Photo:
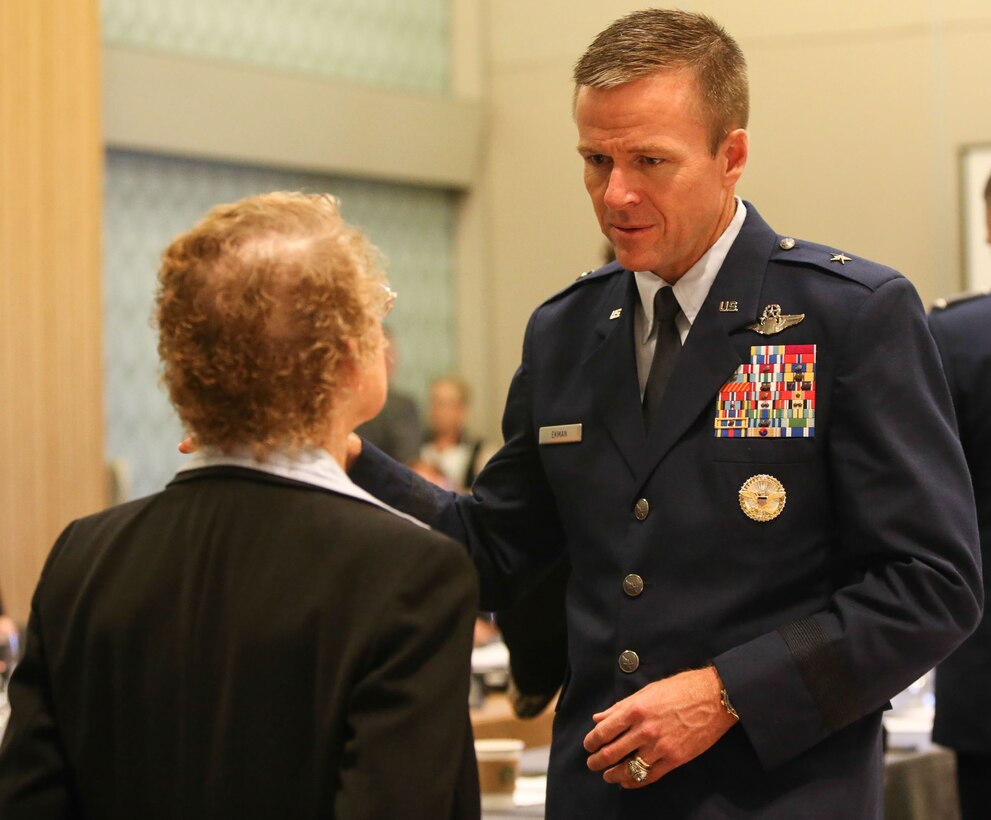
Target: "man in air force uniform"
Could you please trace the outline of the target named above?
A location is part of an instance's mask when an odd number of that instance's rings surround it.
[[[937,353],[914,287],[896,272],[848,253],[779,234],[733,192],[746,160],[745,74],[737,45],[707,17],[653,9],[627,16],[600,34],[576,69],[576,114],[587,189],[619,260],[583,277],[536,309],[530,320],[503,417],[504,446],[476,479],[471,497],[438,492],[367,447],[354,463],[351,477],[379,496],[467,543],[480,569],[484,608],[502,608],[525,581],[564,553],[572,566],[567,590],[568,668],[555,719],[547,798],[548,818],[880,818],[882,811],[881,715],[889,699],[951,651],[977,623],[982,598],[973,497]],[[701,52],[731,61],[743,75],[744,103],[714,130],[699,115],[708,69],[696,61]],[[643,62],[631,73],[596,72],[603,64],[624,69],[636,57]]]

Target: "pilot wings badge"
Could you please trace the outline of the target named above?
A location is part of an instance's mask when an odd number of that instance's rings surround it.
[[[770,304],[765,307],[759,322],[748,325],[746,329],[751,330],[761,335],[774,335],[803,321],[806,314],[782,314],[780,305]]]

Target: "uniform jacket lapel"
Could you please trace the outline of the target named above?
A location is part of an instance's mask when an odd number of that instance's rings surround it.
[[[638,297],[633,274],[625,271],[614,277],[613,287],[607,291],[598,311],[600,317],[593,330],[598,341],[584,363],[585,374],[591,389],[592,400],[610,435],[623,456],[633,475],[640,472],[646,436],[642,417],[634,345],[633,323]],[[613,309],[622,305],[622,313],[618,319],[609,319]]]
[[[712,413],[718,390],[731,376],[742,360],[731,337],[759,318],[761,293],[766,269],[777,236],[752,207],[748,205],[748,215],[739,235],[730,250],[691,328],[658,412],[658,420],[653,424],[636,474],[638,483],[642,485],[669,451],[703,413]],[[724,302],[737,302],[736,312],[722,312],[719,305]]]

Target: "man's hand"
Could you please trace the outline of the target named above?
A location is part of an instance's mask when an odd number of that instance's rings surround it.
[[[669,772],[705,752],[737,721],[723,706],[721,700],[722,684],[715,667],[681,673],[651,684],[592,717],[597,726],[584,738],[584,747],[591,754],[586,764],[594,771],[603,771],[603,780],[628,788],[636,788],[651,784]],[[649,765],[649,772],[644,782],[636,783],[627,769],[626,760],[636,756]]]
[[[347,438],[347,445],[345,465],[345,472],[350,471],[355,460],[361,455],[362,449],[362,440],[358,434],[351,432]]]

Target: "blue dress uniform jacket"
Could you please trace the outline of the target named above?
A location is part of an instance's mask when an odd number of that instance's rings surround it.
[[[985,596],[988,590],[991,573],[991,294],[962,300],[931,312],[929,322],[941,355],[955,408],[960,435],[975,490],[983,561]],[[991,713],[987,706],[991,685],[991,619],[985,617],[977,629],[936,671],[936,711],[933,734],[937,742],[964,752],[991,754]]]
[[[484,608],[499,608],[521,579],[565,550],[573,570],[567,593],[569,668],[555,718],[547,800],[547,818],[868,818],[881,816],[881,714],[889,698],[945,657],[977,623],[982,601],[973,498],[937,353],[915,290],[895,271],[815,245],[781,240],[748,204],[748,216],[692,326],[648,436],[642,419],[632,332],[637,296],[633,274],[612,264],[586,276],[536,309],[527,327],[521,364],[511,384],[503,424],[505,445],[481,473],[469,498],[436,491],[370,451],[357,460],[352,479],[467,543],[481,572]],[[593,726],[591,716],[653,681],[714,662],[742,720],[704,754],[644,789],[621,790],[587,769],[582,739]],[[806,437],[716,437],[717,396],[766,346],[814,346],[814,435]],[[772,475],[786,492],[785,505],[774,520],[754,521],[741,508],[740,489],[749,478]],[[771,304],[805,319],[769,337],[749,329]],[[540,445],[540,430],[581,423],[581,439]],[[623,581],[634,573],[643,580],[643,591]]]

